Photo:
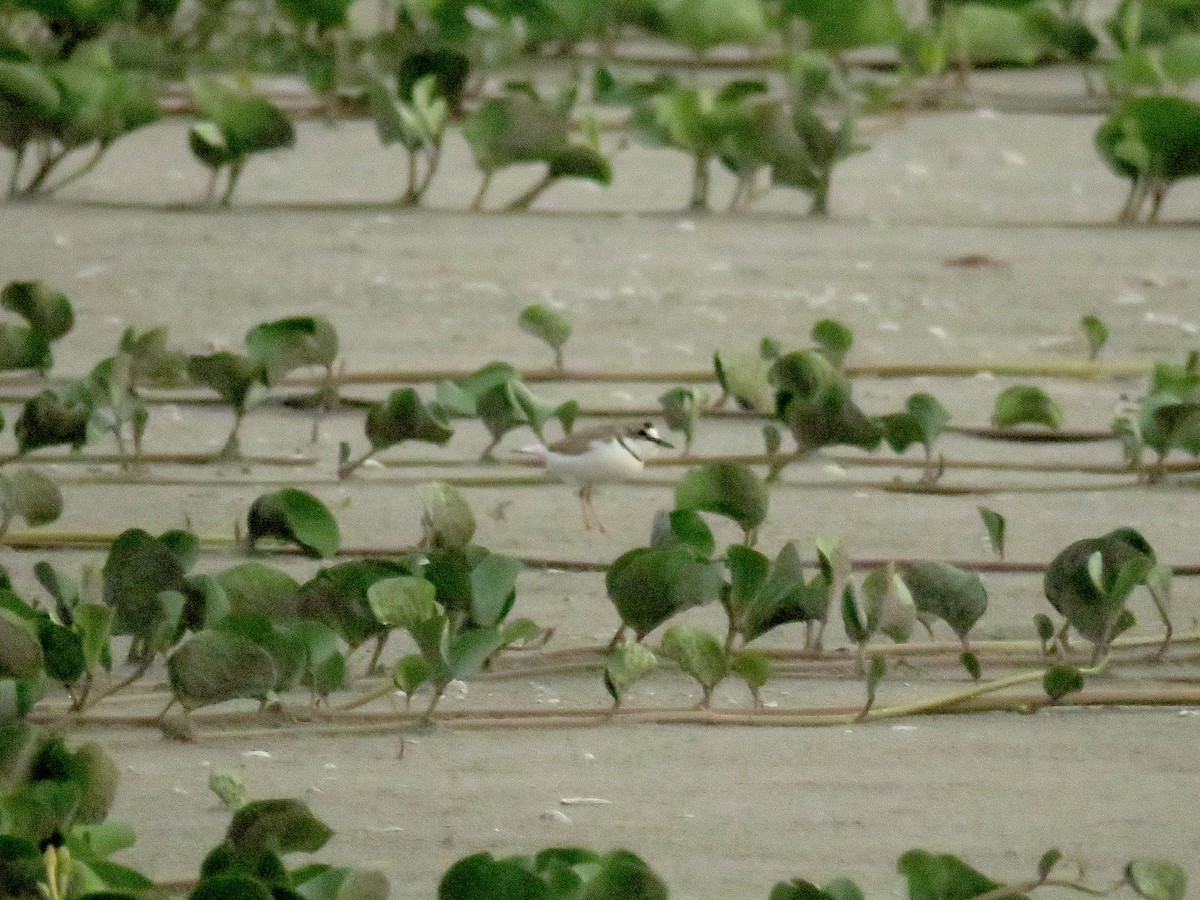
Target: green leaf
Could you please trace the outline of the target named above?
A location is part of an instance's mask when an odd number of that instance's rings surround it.
[[[435,550],[453,550],[468,547],[475,533],[476,522],[470,507],[459,491],[445,482],[438,481],[423,485],[420,490],[423,507],[422,517],[423,545]]]
[[[685,438],[685,451],[690,448],[694,438],[695,429],[707,400],[707,395],[696,388],[679,387],[670,390],[660,396],[659,401],[662,406],[665,422],[670,429],[681,432]]]
[[[372,609],[368,593],[372,586],[383,579],[410,575],[409,565],[377,559],[371,559],[337,564],[321,570],[313,579],[300,587],[298,609],[300,617],[323,623],[336,632],[352,647],[357,647],[365,641],[386,632],[391,626],[384,625]]]
[[[760,0],[673,0],[659,4],[657,12],[661,15],[665,33],[674,41],[690,49],[693,53],[701,54],[721,44],[757,45],[766,40],[770,34],[767,14]]]
[[[574,144],[563,148],[553,155],[548,161],[547,177],[555,180],[565,178],[588,180],[606,187],[612,183],[612,166],[610,160],[596,149],[586,144]]]
[[[248,517],[248,535],[251,548],[264,536],[294,543],[317,558],[328,558],[335,555],[340,544],[340,532],[335,518],[322,502],[307,492],[292,488],[286,488],[277,492],[260,495],[251,506]]]
[[[203,631],[196,634],[167,659],[168,679],[174,696],[188,710],[243,697],[264,700],[274,688],[278,679],[275,663],[267,650],[244,636],[222,631]]]
[[[194,78],[188,84],[202,118],[212,122],[218,127],[232,162],[249,155],[292,146],[294,142],[294,131],[288,118],[268,101],[251,93],[227,87],[214,80],[206,78]]]
[[[1006,65],[1011,66],[1031,66],[1049,54],[1050,44],[1029,19],[1018,10],[1005,8],[987,2],[973,2],[955,6],[946,16],[945,32],[948,42],[948,51],[951,59],[965,59],[978,66]]]
[[[811,337],[817,344],[822,354],[835,366],[840,367],[853,344],[853,334],[850,328],[837,320],[829,319],[823,319],[815,324],[811,332]]]
[[[904,583],[909,590],[918,612],[936,616],[946,622],[963,641],[971,629],[987,609],[987,592],[977,574],[943,562],[928,561],[918,563],[906,569],[902,576]]]
[[[243,875],[218,875],[218,876],[203,878],[189,896],[188,900],[274,900],[273,894],[265,884],[252,877]]]
[[[248,796],[246,787],[240,776],[233,772],[225,770],[213,770],[210,775],[208,785],[211,792],[218,798],[225,809],[235,812],[248,803]]]
[[[1085,539],[1069,545],[1052,560],[1044,576],[1044,592],[1053,607],[1059,612],[1089,641],[1102,646],[1116,633],[1115,628],[1129,594],[1137,584],[1145,581],[1154,568],[1153,550],[1141,535],[1131,529],[1117,529],[1102,537]]]
[[[765,482],[747,466],[738,463],[718,462],[690,472],[675,487],[676,508],[707,512],[723,516],[734,521],[746,532],[751,532],[765,521],[769,505],[769,494]]]
[[[864,644],[869,638],[871,633],[865,620],[865,615],[860,611],[853,586],[848,583],[843,590],[841,600],[841,607],[843,623],[847,635],[851,641],[857,644]]]
[[[604,673],[605,686],[613,700],[619,704],[627,688],[640,679],[647,675],[657,667],[657,659],[651,650],[640,644],[626,641],[619,644],[609,652]]]
[[[43,664],[43,650],[33,623],[5,608],[0,608],[0,678],[22,679],[33,676],[41,672]]]
[[[977,655],[970,651],[965,651],[960,655],[960,660],[964,668],[974,681],[978,681],[982,676],[982,669],[980,661]]]
[[[910,900],[967,900],[1002,886],[950,854],[934,855],[922,850],[909,850],[901,856],[898,863],[898,871],[907,878]]]
[[[184,570],[179,558],[170,548],[140,529],[131,529],[121,534],[111,546],[102,571],[104,602],[116,611],[116,633],[148,637],[158,626],[165,615],[158,596],[165,591],[185,591]]]
[[[773,409],[774,403],[770,375],[773,361],[765,359],[758,353],[719,352],[714,355],[714,368],[717,379],[725,395],[733,398],[740,408],[765,414]]]
[[[534,304],[523,308],[521,316],[517,318],[517,324],[521,326],[521,330],[543,342],[558,355],[571,337],[571,322],[563,314],[543,304]]]
[[[403,691],[410,697],[424,684],[430,680],[431,675],[429,667],[424,658],[419,654],[408,654],[397,661],[393,671],[393,682],[396,688]]]
[[[809,23],[811,44],[815,47],[833,51],[841,51],[866,46],[892,44],[905,32],[906,24],[896,9],[894,0],[841,0],[835,4],[817,0],[785,0],[784,9],[788,14],[802,16]]]
[[[712,691],[729,673],[729,664],[720,642],[708,632],[689,626],[679,625],[667,629],[662,637],[661,648],[663,655],[675,661],[685,673],[697,681],[704,691],[706,698]]]
[[[67,444],[78,450],[88,441],[88,422],[92,413],[92,407],[81,398],[61,398],[53,390],[46,390],[27,401],[14,427],[19,452],[23,454],[39,448]]]
[[[293,317],[258,325],[246,335],[245,342],[250,357],[260,368],[268,385],[275,384],[292,371],[309,366],[332,367],[339,352],[338,335],[333,325],[324,317]]]
[[[606,575],[607,592],[624,624],[643,636],[685,609],[714,602],[718,599],[723,583],[722,569],[719,563],[698,560],[688,549],[639,548],[627,552],[612,563]]]
[[[1002,560],[1004,557],[1006,521],[1004,516],[985,506],[979,506],[978,511],[988,534],[989,540],[993,549]]]
[[[741,678],[753,689],[760,688],[769,682],[774,674],[774,666],[771,658],[764,653],[757,651],[742,651],[735,655],[730,665],[730,670]]]
[[[92,861],[105,859],[117,852],[133,847],[137,839],[133,828],[128,825],[108,822],[89,825],[76,825],[67,836],[67,846],[77,858]]]
[[[580,900],[668,900],[668,891],[664,882],[642,859],[628,851],[617,850],[603,856],[598,865],[583,863],[578,868],[590,874]]]
[[[659,549],[668,549],[680,547],[690,549],[699,559],[709,560],[716,549],[715,539],[710,528],[701,516],[693,510],[677,510],[668,511],[662,509],[655,515],[650,546]]]
[[[916,619],[916,607],[909,589],[897,573],[893,563],[886,567],[873,571],[864,580],[862,587],[863,604],[866,616],[866,628],[869,634],[882,633],[899,643],[908,640]]]
[[[227,595],[230,616],[255,616],[272,621],[296,620],[299,616],[299,584],[286,572],[259,562],[246,562],[230,568],[216,576],[217,582]]]
[[[1063,855],[1059,850],[1055,848],[1045,852],[1039,860],[1037,868],[1039,878],[1046,880],[1052,871],[1062,859]]]
[[[432,407],[426,406],[412,388],[404,388],[391,393],[386,400],[371,407],[367,413],[366,434],[374,450],[382,450],[408,440],[415,440],[444,446],[454,434],[439,413]]]
[[[472,595],[471,608],[471,621],[478,626],[498,626],[511,609],[515,599],[517,577],[524,568],[524,564],[515,558],[490,553],[473,565],[470,574]]]
[[[72,685],[85,673],[86,669],[82,646],[79,635],[71,629],[53,622],[48,617],[43,619],[39,631],[39,637],[43,651],[43,662],[46,674],[51,678],[65,685]]]
[[[107,655],[115,614],[114,610],[110,607],[92,603],[83,603],[73,609],[74,626],[80,637],[85,668],[87,672],[95,672]]]
[[[568,145],[570,120],[551,105],[526,93],[514,92],[500,97],[490,98],[469,114],[463,124],[463,133],[472,151],[477,166],[485,173],[491,173],[501,168],[518,163],[548,161]]]
[[[1184,98],[1171,96],[1150,96],[1131,99],[1118,107],[1098,129],[1095,140],[1097,150],[1117,175],[1130,179],[1140,176],[1163,182],[1167,186],[1176,181],[1200,175],[1200,160],[1191,152],[1200,136],[1200,105]]]
[[[868,450],[876,449],[884,432],[879,422],[866,416],[852,400],[850,380],[820,352],[803,351],[785,355],[776,360],[772,368],[772,379],[776,387],[776,411],[784,423],[788,426],[802,451],[811,451],[825,446],[848,445]]]
[[[388,880],[384,874],[376,870],[361,868],[324,867],[312,877],[301,879],[298,873],[293,873],[295,891],[304,900],[386,900],[390,890]]]
[[[61,516],[63,500],[61,493],[56,484],[42,474],[30,469],[19,469],[8,475],[0,475],[0,506],[5,517],[17,517],[23,519],[29,527],[39,527],[56,521]]]
[[[1097,315],[1085,315],[1079,322],[1086,338],[1089,350],[1088,359],[1094,361],[1109,339],[1109,331],[1105,323]]]
[[[53,359],[49,343],[44,336],[29,327],[0,323],[0,371],[16,371],[28,369],[46,371],[52,367]]]
[[[1047,670],[1043,677],[1043,689],[1051,701],[1058,701],[1068,694],[1080,691],[1084,688],[1084,676],[1076,667],[1065,665],[1058,665]]]
[[[235,814],[227,832],[227,841],[239,851],[265,850],[282,855],[297,852],[313,853],[319,851],[333,835],[333,831],[313,815],[307,805],[298,800],[284,799],[271,799],[251,802],[241,807]]]
[[[518,858],[497,860],[489,853],[481,853],[459,860],[444,873],[438,888],[438,900],[553,900],[548,886]]]
[[[262,380],[263,371],[260,363],[248,356],[223,351],[205,356],[193,356],[189,358],[187,366],[188,377],[194,381],[204,384],[216,392],[224,402],[239,414],[244,414],[251,405],[253,388]]]
[[[449,643],[445,658],[449,680],[464,680],[478,673],[487,659],[504,645],[504,638],[499,629],[492,627],[481,627],[466,631],[452,638]]]
[[[1055,628],[1053,623],[1049,616],[1043,613],[1039,613],[1034,615],[1034,622],[1039,641],[1043,643],[1049,642],[1055,636]]]
[[[0,293],[0,306],[22,316],[33,330],[50,342],[60,339],[70,331],[74,323],[74,314],[70,303],[65,294],[54,291],[43,283],[36,282],[11,282]]]
[[[371,609],[380,622],[389,627],[401,627],[411,631],[419,624],[441,615],[441,608],[436,601],[436,590],[434,585],[424,578],[412,576],[398,576],[377,581],[367,589],[367,596]]]
[[[1128,864],[1125,871],[1126,879],[1139,896],[1148,900],[1182,900],[1186,895],[1188,878],[1186,872],[1177,864],[1167,861],[1152,859],[1135,859]]]
[[[991,422],[997,427],[1004,428],[1027,424],[1037,424],[1044,425],[1052,429],[1058,429],[1062,421],[1062,411],[1043,389],[1032,386],[1013,386],[1003,391],[997,398]]]

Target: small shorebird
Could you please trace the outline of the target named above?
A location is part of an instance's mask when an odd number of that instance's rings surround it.
[[[519,452],[540,459],[547,472],[561,481],[577,489],[581,502],[585,527],[590,530],[593,522],[601,533],[605,530],[592,503],[594,486],[603,483],[617,483],[629,480],[643,469],[644,461],[655,453],[659,447],[673,448],[662,439],[651,422],[624,426],[605,426],[577,431],[547,446],[539,443],[522,448]]]

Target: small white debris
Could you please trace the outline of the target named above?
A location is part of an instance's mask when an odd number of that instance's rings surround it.
[[[116,327],[120,327],[124,325],[124,319],[118,316],[107,316],[104,320],[104,324]]]
[[[1144,295],[1133,291],[1125,291],[1116,297],[1113,302],[1117,305],[1127,306],[1132,305],[1139,305],[1145,303],[1146,299]]]
[[[94,277],[106,271],[106,266],[99,264],[94,264],[81,270],[77,273],[76,277],[80,279],[86,279]]]
[[[929,326],[928,330],[929,334],[936,338],[943,340],[947,338],[947,333],[945,329],[939,326]]]
[[[323,765],[325,770],[335,770],[339,767],[334,763],[327,763]]]
[[[890,321],[884,321],[879,324],[878,328],[880,331],[896,333],[902,331],[901,327],[898,323]]]
[[[763,708],[774,709],[779,707],[779,702],[772,700],[767,701],[763,701]]]
[[[566,814],[559,810],[552,809],[543,811],[539,817],[543,820],[550,821],[559,824],[571,824],[572,820]]]
[[[1182,717],[1193,717],[1200,716],[1200,710],[1186,709],[1182,709],[1178,711],[1178,715]]]
[[[447,694],[451,699],[458,700],[464,700],[468,692],[468,687],[467,683],[461,680],[452,680],[446,687]]]
[[[870,260],[860,260],[855,263],[855,269],[859,271],[870,271],[875,268],[875,263]]]
[[[323,793],[323,789],[318,786],[311,786],[306,789],[310,793]]]
[[[384,469],[385,467],[383,463],[375,459],[366,459],[361,465],[362,468],[367,468]]]
[[[585,752],[583,755],[583,759],[586,761],[596,761],[596,755],[590,752]]]
[[[991,108],[981,107],[976,112],[977,117],[984,120],[996,120],[998,116],[997,112]]]
[[[906,171],[910,176],[917,177],[926,177],[929,173],[929,169],[925,165],[915,162],[910,162],[905,167]]]
[[[911,725],[893,725],[891,728],[892,731],[914,731],[918,730],[917,726]]]
[[[979,380],[986,381],[994,381],[996,377],[994,373],[990,371],[985,370],[977,373],[974,377]]]
[[[848,477],[848,473],[846,469],[841,466],[834,463],[829,463],[822,466],[823,473],[831,477],[838,478],[844,478]]]
[[[61,234],[56,234],[53,239],[55,246],[62,248],[70,246],[70,242],[68,238]]]
[[[1013,151],[1003,151],[1002,158],[1007,165],[1014,166],[1023,166],[1027,165],[1027,159],[1023,154]]]
[[[189,794],[187,790],[177,785],[172,787],[172,792],[176,794],[185,796]]]
[[[695,232],[697,227],[695,221],[688,219],[684,219],[679,222],[677,226],[681,231],[690,232]]]
[[[610,805],[614,802],[608,799],[593,797],[565,797],[560,799],[560,804],[564,806]]]
[[[264,750],[249,750],[242,753],[244,758],[252,758],[271,759],[273,755],[269,752]]]
[[[375,217],[375,223],[381,225],[392,225],[395,221],[392,216],[384,214],[385,215],[379,215]]]

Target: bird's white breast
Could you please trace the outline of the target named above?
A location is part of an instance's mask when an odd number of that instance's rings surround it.
[[[643,468],[643,463],[618,442],[610,440],[594,440],[586,452],[579,454],[566,454],[548,450],[545,455],[545,467],[548,472],[563,481],[577,485],[618,482],[627,480],[637,475]],[[624,442],[640,457],[644,457],[654,445],[645,441],[628,439]]]

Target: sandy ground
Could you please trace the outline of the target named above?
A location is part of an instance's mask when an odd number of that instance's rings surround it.
[[[592,368],[704,367],[715,349],[751,349],[765,333],[798,347],[817,318],[835,316],[855,328],[854,361],[1080,357],[1079,316],[1095,311],[1111,325],[1113,357],[1178,358],[1197,341],[1195,227],[1129,228],[1108,225],[1124,193],[1090,148],[1097,119],[981,112],[867,123],[872,149],[839,170],[830,222],[804,220],[802,197],[774,195],[752,216],[681,217],[686,168],[672,153],[634,148],[622,154],[610,192],[562,185],[532,215],[463,215],[477,182],[463,147],[454,145],[428,212],[373,206],[398,191],[399,155],[379,149],[368,126],[303,124],[297,151],[253,163],[235,209],[221,213],[182,208],[203,190],[204,174],[185,152],[183,123],[158,125],[121,144],[99,170],[56,203],[0,208],[0,276],[46,279],[70,293],[79,323],[57,351],[60,372],[80,374],[111,350],[125,325],[166,324],[187,350],[238,342],[252,324],[284,315],[321,312],[336,323],[351,369],[545,362],[545,352],[515,327],[517,311],[531,301],[559,303],[576,323],[568,362]],[[818,730],[610,726],[567,731],[414,734],[400,760],[397,736],[344,739],[282,736],[181,746],[148,731],[94,732],[112,746],[126,776],[115,816],[136,823],[140,843],[126,858],[162,878],[190,875],[227,820],[205,788],[210,768],[238,769],[254,796],[302,795],[339,833],[325,858],[383,867],[398,898],[430,898],[446,865],[481,848],[508,854],[560,843],[635,849],[685,898],[763,898],[777,878],[855,876],[873,896],[901,896],[894,860],[910,846],[960,853],[995,875],[1025,876],[1050,845],[1087,861],[1100,879],[1141,853],[1193,864],[1200,839],[1194,805],[1198,716],[1167,710],[998,714]],[[858,557],[988,558],[976,507],[985,503],[1008,516],[1010,558],[1044,561],[1071,540],[1127,524],[1142,528],[1166,562],[1197,562],[1195,486],[1180,480],[1154,489],[1089,476],[951,472],[946,482],[975,488],[965,496],[895,496],[856,481],[914,473],[859,468],[829,456],[794,467],[774,491],[763,549],[840,533]],[[67,496],[61,530],[166,529],[190,522],[204,534],[226,534],[266,483],[304,485],[339,510],[347,545],[407,545],[417,536],[416,478],[489,471],[466,465],[484,445],[482,429],[466,422],[442,457],[464,466],[370,471],[343,485],[331,478],[338,439],[363,444],[359,414],[337,414],[313,449],[302,416],[264,407],[247,420],[247,452],[310,452],[319,462],[299,470],[152,470],[175,484],[108,485],[80,466],[52,467]],[[479,542],[501,552],[603,561],[645,541],[654,509],[670,505],[669,470],[656,470],[646,483],[609,488],[597,499],[610,533],[583,532],[574,496],[557,485],[467,490],[481,521]],[[600,575],[531,571],[522,576],[517,612],[557,628],[555,647],[595,643],[616,626]],[[1004,379],[862,380],[855,389],[869,412],[896,410],[914,390],[937,392],[961,424],[984,424]],[[598,677],[479,682],[464,702],[499,706],[606,702]],[[993,576],[980,636],[1025,636],[1043,603],[1037,576]],[[149,450],[216,448],[230,420],[220,409],[154,408]],[[1039,381],[1061,402],[1070,427],[1103,427],[1142,383]],[[941,448],[949,458],[1118,461],[1117,446],[1013,447],[948,435]],[[718,420],[702,424],[696,451],[757,451],[757,425]],[[781,705],[860,696],[857,683],[781,680],[767,694]],[[543,391],[615,407],[652,404],[661,386],[615,385]],[[939,692],[963,683],[957,674],[917,668],[884,684],[885,699]],[[638,688],[638,702],[688,706],[696,697],[679,675],[665,672]],[[1182,185],[1164,211],[1173,223],[1200,220],[1200,191]],[[1176,625],[1193,628],[1199,606],[1193,581],[1177,584]],[[19,586],[32,589],[33,553],[0,552]],[[1007,265],[976,270],[946,267],[946,259],[983,253]],[[528,172],[500,179],[496,199],[519,192]],[[98,556],[63,552],[55,562],[72,569]],[[561,807],[571,797],[603,797],[609,805]],[[722,687],[719,704],[745,704],[741,691]],[[317,565],[292,559],[283,564],[301,578]],[[215,553],[200,564],[211,572],[234,561]],[[1134,610],[1150,625],[1149,602],[1139,598]],[[422,447],[392,456],[438,457]]]

